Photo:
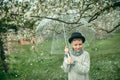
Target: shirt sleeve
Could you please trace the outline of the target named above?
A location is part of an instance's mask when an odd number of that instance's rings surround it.
[[[74,61],[74,62],[71,68],[72,68],[72,70],[78,73],[83,74],[88,73],[90,68],[90,60],[89,53],[87,53],[87,55],[86,53],[84,57],[83,55],[83,60],[81,61]],[[83,54],[84,54],[84,53],[83,52]]]
[[[64,71],[65,72],[69,72],[70,70],[71,63],[70,65],[67,61],[68,56],[66,55],[65,54],[63,63],[62,68]]]

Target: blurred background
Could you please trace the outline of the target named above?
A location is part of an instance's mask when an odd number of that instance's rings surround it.
[[[68,44],[68,39],[72,32],[81,32],[85,36],[86,40],[84,44],[84,49],[90,53],[91,64],[90,71],[90,80],[120,80],[120,23],[120,0],[0,0],[0,80],[67,80],[67,74],[62,71],[61,66],[63,61],[64,53],[64,48],[67,44],[67,46],[71,47],[69,43]]]

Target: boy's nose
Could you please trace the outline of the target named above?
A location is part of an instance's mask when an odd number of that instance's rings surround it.
[[[79,44],[77,47],[78,48],[80,48]]]

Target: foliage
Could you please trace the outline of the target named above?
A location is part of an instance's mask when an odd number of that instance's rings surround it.
[[[9,1],[3,1],[5,0],[1,1],[0,8],[1,8],[0,13],[1,14],[0,21],[0,25],[1,23],[0,28],[0,32],[5,32],[9,30],[10,29],[15,29],[16,33],[17,32],[19,28],[28,28],[33,29],[33,27],[35,20],[34,19],[30,20],[31,19],[26,19],[25,16],[24,16],[27,11],[28,11],[29,7],[30,4],[27,2],[24,3],[24,4],[17,1],[11,1],[13,0]]]
[[[1,14],[0,18],[0,45],[1,46],[3,47],[0,47],[0,56],[1,54],[0,58],[1,57],[0,61],[1,59],[2,66],[0,66],[1,67],[5,67],[3,68],[6,72],[7,67],[6,69],[6,65],[7,66],[5,62],[7,62],[4,60],[6,59],[5,54],[5,50],[4,48],[6,47],[6,43],[5,45],[4,42],[6,42],[6,35],[3,39],[3,37],[1,37],[2,36],[7,32],[10,30],[8,29],[14,29],[15,32],[17,33],[17,32],[20,28],[24,28],[24,27],[28,28],[33,29],[34,21],[35,20],[28,20],[28,18],[26,22],[25,20],[26,20],[24,17],[24,13],[27,11],[28,7],[28,3],[22,4],[21,2],[19,5],[18,1],[8,0],[1,0],[0,3],[0,16]],[[5,59],[3,59],[2,58],[4,54]],[[1,44],[2,42],[4,43],[2,44]]]
[[[119,7],[119,5],[114,5],[115,3],[119,4],[119,1],[107,0],[64,0],[66,1],[62,0],[39,0],[31,1],[33,0],[27,1],[25,1],[21,2],[12,0],[10,1],[2,0],[0,5],[1,11],[0,9],[1,18],[5,19],[4,20],[0,22],[1,24],[1,22],[8,25],[8,26],[2,26],[1,25],[0,29],[2,27],[5,27],[6,30],[8,28],[10,24],[15,26],[12,26],[18,29],[18,28],[25,27],[33,29],[34,25],[34,24],[36,21],[35,17],[39,18],[36,20],[38,21],[44,18],[54,20],[59,22],[63,22],[63,23],[75,25],[80,26],[85,24],[81,22],[82,18],[85,18],[85,21],[89,23],[92,21],[93,21],[99,17],[97,16],[99,16],[106,11],[109,11],[106,14],[110,13],[110,10],[113,9],[113,10],[117,8],[115,7]],[[65,19],[63,19],[64,16],[68,16],[70,15],[73,17],[68,17]],[[58,15],[55,17],[53,16]]]

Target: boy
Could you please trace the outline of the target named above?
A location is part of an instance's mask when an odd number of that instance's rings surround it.
[[[68,40],[72,47],[72,50],[69,51],[69,48],[65,47],[65,54],[63,63],[63,67],[62,67],[64,71],[68,73],[68,80],[89,80],[89,74],[90,64],[90,60],[89,53],[86,51],[82,49],[83,45],[84,41],[85,43],[85,38],[86,37],[82,36],[82,34],[78,32],[74,32],[69,39],[70,40]]]

